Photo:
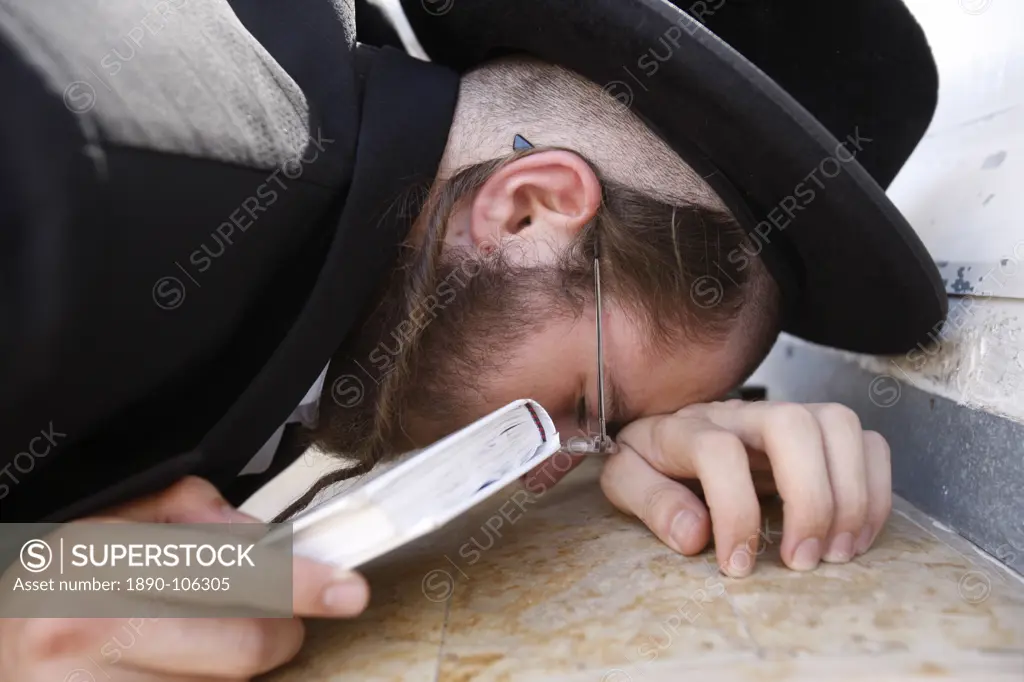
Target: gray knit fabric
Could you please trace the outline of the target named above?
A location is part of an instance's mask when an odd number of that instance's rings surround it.
[[[309,136],[307,102],[299,87],[240,23],[226,0],[0,0],[0,32],[39,70],[50,87],[78,117],[87,138],[165,152],[177,153],[268,169],[294,158],[304,149]]]

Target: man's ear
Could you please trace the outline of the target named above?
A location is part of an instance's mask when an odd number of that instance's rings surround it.
[[[554,150],[531,154],[506,165],[493,174],[478,191],[469,210],[467,235],[473,247],[486,253],[510,239],[524,240],[522,245],[533,247],[515,250],[523,258],[533,263],[552,262],[557,254],[566,248],[586,224],[596,215],[602,201],[602,190],[600,182],[590,165],[579,156],[568,151]]]

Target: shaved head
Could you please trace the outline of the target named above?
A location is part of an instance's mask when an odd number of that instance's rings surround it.
[[[663,202],[678,205],[698,205],[725,212],[725,206],[709,185],[691,168],[633,112],[592,82],[567,69],[527,57],[510,57],[487,63],[463,76],[456,113],[441,173],[508,154],[511,131],[521,134],[536,146],[569,147],[588,159],[604,178],[642,192]]]

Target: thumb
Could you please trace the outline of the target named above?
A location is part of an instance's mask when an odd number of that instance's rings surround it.
[[[340,569],[299,556],[293,558],[293,607],[296,616],[309,617],[353,617],[365,610],[369,602],[370,588],[364,577],[352,571]]]
[[[161,492],[135,500],[129,503],[106,511],[103,515],[144,523],[179,523],[183,524],[198,523],[259,523],[260,521],[237,510],[225,500],[216,487],[204,479],[188,476]]]

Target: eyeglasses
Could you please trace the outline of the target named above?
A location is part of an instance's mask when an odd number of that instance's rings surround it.
[[[600,266],[600,241],[598,237],[595,241],[594,266],[594,290],[596,309],[598,391],[598,411],[599,433],[595,434],[589,433],[585,436],[571,436],[561,449],[571,454],[584,455],[612,454],[617,452],[617,443],[608,437],[607,428],[604,371],[603,317],[602,308]],[[516,134],[513,143],[513,151],[522,151],[535,148],[523,135]]]

